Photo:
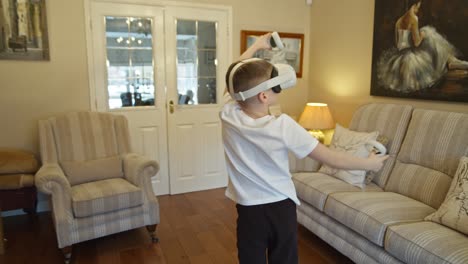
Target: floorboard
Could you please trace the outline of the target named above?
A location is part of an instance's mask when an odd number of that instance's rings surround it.
[[[151,264],[233,264],[238,263],[237,259],[236,238],[236,219],[237,215],[234,203],[224,196],[224,188],[176,195],[159,196],[161,222],[158,226],[157,233],[160,239],[159,243],[152,244],[145,228],[136,229],[80,243],[73,246],[72,264],[119,264],[136,263]],[[63,263],[62,253],[57,249],[57,244],[50,213],[46,212],[31,216],[27,215],[4,217],[3,221],[5,236],[7,240],[5,254],[0,256],[0,263],[16,264],[23,263]],[[336,263],[343,264],[352,262],[340,253],[303,227],[299,225],[299,259],[301,264],[312,263]]]

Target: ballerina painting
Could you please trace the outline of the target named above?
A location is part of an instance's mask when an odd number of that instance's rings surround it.
[[[371,95],[402,97],[421,99],[457,101],[468,102],[468,39],[466,35],[468,20],[468,2],[464,0],[406,0],[394,1],[376,0],[375,7],[374,30],[374,44],[373,55]]]

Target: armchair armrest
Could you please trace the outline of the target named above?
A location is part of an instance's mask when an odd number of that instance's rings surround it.
[[[303,158],[305,159],[300,159],[296,158],[293,154],[289,153],[289,157],[290,171],[291,173],[300,172],[317,172],[320,168],[322,164],[319,162],[311,158],[307,157]]]
[[[55,163],[46,163],[38,171],[35,176],[35,184],[38,189],[42,192],[52,195],[60,195],[60,193],[66,193],[71,194],[71,186],[63,171],[59,165]]]
[[[54,219],[54,223],[57,234],[59,249],[72,244],[71,232],[71,224],[73,217],[71,194],[71,186],[60,166],[55,163],[45,163],[35,175],[35,186],[42,192],[51,195],[52,203],[52,212]]]
[[[152,190],[151,178],[158,173],[159,169],[159,165],[155,160],[151,160],[144,156],[134,153],[128,153],[123,158],[123,166],[125,178],[135,185],[143,189],[150,198],[155,196],[153,189]]]

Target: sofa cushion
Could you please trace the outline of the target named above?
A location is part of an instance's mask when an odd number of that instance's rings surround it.
[[[401,144],[405,135],[411,116],[412,106],[406,105],[386,104],[372,103],[360,107],[354,114],[348,129],[356,131],[364,132],[379,131],[380,135],[387,137],[389,141],[387,145],[387,151],[390,156],[386,161],[382,168],[375,176],[373,180],[374,183],[383,188],[387,182],[387,180],[394,165],[395,158],[400,149]]]
[[[397,158],[399,162],[392,172],[385,190],[399,193],[425,203],[437,209],[443,201],[458,166],[459,159],[466,154],[468,143],[468,137],[465,135],[468,130],[468,114],[417,109],[413,111],[413,115],[407,133]]]
[[[351,155],[362,158],[368,158],[371,149],[365,143],[376,140],[379,134],[378,130],[370,133],[352,131],[337,124],[335,130],[331,143],[330,149],[340,152],[345,152]],[[364,170],[350,170],[336,169],[325,164],[320,168],[319,172],[329,175],[361,188],[365,187],[366,171]]]
[[[385,189],[387,191],[400,193],[406,196],[422,202],[434,208],[438,208],[442,202],[450,185],[452,178],[444,173],[414,164],[408,164],[397,161],[388,184]]]
[[[84,183],[89,182],[114,178],[123,178],[123,166],[121,158],[118,156],[113,156],[115,157],[110,157],[99,159],[84,161],[61,161],[60,164],[63,170],[71,185],[75,185]]]
[[[340,192],[377,192],[383,190],[375,184],[371,183],[364,188],[359,188],[328,175],[321,173],[311,173],[293,173],[293,180],[298,198],[312,205],[319,210],[323,211],[326,200],[331,193]]]
[[[344,192],[332,194],[328,197],[324,210],[325,213],[368,239],[379,246],[383,246],[384,236],[388,226],[399,223],[421,221],[428,215],[435,211],[433,208],[415,200],[396,193],[386,192]]]
[[[468,157],[462,157],[457,171],[444,202],[436,212],[425,218],[425,220],[437,222],[451,228],[468,235]]]
[[[465,235],[433,222],[420,222],[397,225],[389,227],[385,239],[385,249],[391,254],[403,262],[408,263],[416,263],[420,264],[433,263],[443,264],[447,263],[456,264],[468,263],[468,239]]]
[[[141,189],[133,185],[124,179],[117,178],[115,179],[110,179],[81,184],[72,187],[72,198],[73,210],[75,217],[86,217],[90,216],[142,205],[143,201],[142,193]]]

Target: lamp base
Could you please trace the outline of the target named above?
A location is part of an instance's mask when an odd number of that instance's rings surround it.
[[[309,133],[316,138],[319,142],[323,144],[324,142],[325,137],[324,133],[320,130],[309,130]]]

